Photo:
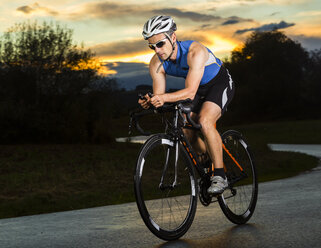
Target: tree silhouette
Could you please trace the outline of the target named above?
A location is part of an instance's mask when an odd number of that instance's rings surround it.
[[[267,120],[287,118],[297,118],[304,115],[302,90],[306,87],[304,83],[307,79],[307,72],[311,66],[311,61],[308,54],[299,43],[292,40],[281,32],[277,31],[272,31],[268,32],[253,32],[241,48],[234,50],[231,55],[231,59],[224,64],[229,69],[236,84],[236,90],[235,101],[233,109],[238,113],[238,117],[249,120]],[[305,94],[315,94],[315,92],[309,92]]]
[[[317,118],[321,116],[321,110],[320,112],[321,106],[321,49],[310,52],[310,59],[306,73],[306,77],[302,84],[301,96],[303,100],[303,104],[305,107],[305,111],[309,118],[310,117]]]
[[[99,125],[106,126],[112,114],[111,108],[114,98],[110,93],[116,84],[115,80],[103,79],[97,73],[100,65],[95,59],[92,52],[74,44],[72,37],[73,31],[59,25],[45,22],[40,25],[36,22],[25,22],[10,28],[0,39],[0,128],[2,132],[0,136],[0,142],[29,141],[80,142],[92,141],[93,138],[100,136],[107,141],[109,137],[107,131],[102,130],[97,133]],[[103,82],[98,89],[97,82]],[[106,106],[105,110],[99,106]]]
[[[72,30],[64,28],[57,24],[48,24],[45,22],[39,26],[37,22],[31,23],[25,23],[17,24],[4,33],[1,43],[0,52],[0,64],[2,68],[14,72],[19,71],[36,83],[35,87],[43,93],[59,94],[68,93],[79,93],[93,79],[98,68],[98,64],[93,59],[94,54],[89,50],[85,50],[76,46],[72,40]]]

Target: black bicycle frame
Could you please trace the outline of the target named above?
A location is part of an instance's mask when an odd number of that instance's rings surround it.
[[[179,110],[175,110],[175,118],[174,116],[173,126],[168,134],[171,136],[175,143],[174,142],[176,152],[175,159],[175,183],[177,178],[177,174],[178,146],[178,142],[180,142],[183,146],[185,150],[188,154],[195,167],[201,178],[203,178],[206,174],[198,159],[197,155],[194,151],[190,143],[186,137],[183,131],[184,126],[182,127],[178,127]],[[163,175],[166,175],[164,174],[167,168],[165,164]],[[199,130],[195,128],[194,128],[192,129]]]
[[[174,144],[176,153],[175,156],[175,177],[173,183],[170,185],[164,185],[163,183],[166,172],[168,168],[168,164],[170,149],[167,150],[166,159],[161,179],[159,186],[161,189],[174,188],[177,184],[177,164],[178,158],[179,142],[180,142],[189,156],[197,171],[200,177],[203,178],[208,175],[199,161],[197,155],[194,151],[190,143],[183,132],[183,128],[196,130],[200,131],[200,126],[193,121],[188,113],[184,111],[176,105],[173,111],[173,107],[169,110],[161,112],[162,113],[169,112],[174,112],[173,122],[169,130],[164,131],[171,137],[171,139]],[[230,186],[233,186],[237,182],[248,176],[244,172],[240,164],[236,161],[234,157],[226,148],[223,143],[223,150],[234,162],[243,173],[241,177],[237,178],[230,182]],[[142,113],[134,114],[132,112],[129,127],[129,133],[130,133],[132,121],[137,129],[143,134],[147,134],[139,125],[137,118],[146,114]],[[179,123],[179,116],[183,120],[183,124]],[[186,115],[188,122],[187,122],[182,113],[186,113]],[[155,110],[148,110],[147,114],[151,113]]]
[[[183,128],[186,128],[196,130],[200,130],[191,126],[187,125],[186,127],[185,122],[183,127],[179,127],[178,125],[179,111],[177,108],[175,111],[175,115],[174,119],[173,126],[168,134],[170,135],[175,143],[174,142],[176,152],[175,157],[175,178],[174,182],[172,186],[176,186],[177,180],[177,171],[178,149],[178,142],[181,142],[185,150],[188,154],[196,169],[200,177],[202,178],[207,175],[204,169],[204,168],[201,164],[198,159],[198,157],[187,138],[186,137],[183,131]],[[247,177],[246,173],[244,173],[243,169],[235,159],[232,154],[228,151],[224,145],[223,146],[223,152],[225,152],[234,162],[241,171],[242,172],[241,176],[230,181],[230,187],[231,187],[236,183],[241,180]],[[163,174],[161,181],[163,181],[163,177],[165,176],[167,168],[167,161],[164,167]]]

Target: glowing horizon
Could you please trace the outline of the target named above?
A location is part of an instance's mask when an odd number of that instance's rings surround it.
[[[43,21],[56,22],[73,30],[75,41],[84,42],[86,48],[92,49],[101,63],[111,63],[115,62],[148,64],[154,53],[148,49],[141,35],[143,24],[152,16],[159,14],[172,15],[178,27],[177,35],[179,40],[189,39],[199,41],[210,49],[218,58],[223,59],[230,56],[232,50],[240,46],[252,31],[259,30],[268,30],[279,29],[291,38],[300,42],[307,50],[321,49],[321,4],[319,0],[294,0],[290,2],[286,0],[277,0],[243,1],[239,0],[225,1],[213,1],[203,0],[187,2],[183,0],[174,0],[169,3],[159,0],[148,0],[143,2],[136,0],[57,0],[53,2],[49,0],[36,1],[32,0],[17,1],[3,0],[0,4],[0,33],[6,31],[16,23],[37,20],[39,23]],[[114,66],[114,69],[102,68],[105,74],[114,75],[118,72]]]
[[[202,44],[204,45],[210,49],[217,57],[221,57],[221,59],[223,55],[224,57],[229,56],[230,52],[240,45],[241,43],[218,36],[215,36],[215,35],[208,39],[212,41],[212,42],[208,44]],[[108,57],[100,56],[99,59],[100,61],[109,63],[114,62],[129,62],[133,63],[133,62],[149,64],[149,63],[151,59],[155,53],[153,51],[149,51],[145,53],[131,54],[126,54],[122,56],[114,56]],[[141,42],[144,43],[144,41]]]

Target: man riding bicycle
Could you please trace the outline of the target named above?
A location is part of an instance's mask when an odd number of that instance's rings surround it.
[[[150,48],[156,51],[150,62],[149,69],[153,82],[153,97],[146,94],[144,100],[138,99],[141,106],[146,109],[151,105],[157,108],[162,106],[166,102],[174,102],[190,98],[193,104],[191,116],[194,120],[199,122],[202,126],[201,130],[204,137],[204,141],[192,130],[184,130],[191,144],[202,160],[205,162],[208,153],[214,165],[214,174],[211,179],[211,185],[208,189],[208,193],[215,195],[220,194],[228,187],[227,181],[223,167],[223,160],[222,141],[220,135],[216,129],[216,122],[224,113],[234,94],[234,84],[231,77],[228,72],[223,66],[221,61],[207,48],[198,42],[194,41],[177,41],[176,34],[176,24],[170,16],[154,16],[145,23],[142,33]],[[166,93],[166,75],[170,75],[185,78],[185,88],[172,93]]]

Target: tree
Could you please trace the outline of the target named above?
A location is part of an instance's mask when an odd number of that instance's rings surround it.
[[[321,106],[321,49],[314,51],[310,52],[310,58],[307,70],[305,79],[302,84],[302,88],[301,95],[303,100],[303,104],[305,107],[306,114],[308,114],[310,118],[313,117],[321,118],[321,110],[320,112]]]
[[[0,142],[28,141],[83,142],[92,140],[92,134],[99,136],[95,127],[98,122],[107,127],[109,118],[108,110],[112,108],[114,97],[109,93],[114,90],[110,85],[117,87],[115,80],[105,79],[103,85],[98,89],[95,85],[102,80],[98,74],[99,64],[94,57],[94,53],[74,44],[72,37],[73,31],[59,25],[45,22],[40,25],[36,22],[24,22],[16,25],[8,30],[0,39],[0,128],[2,132],[0,136]],[[105,96],[98,99],[92,96],[99,91]],[[93,127],[88,130],[88,122]],[[108,108],[103,110],[100,104]],[[108,140],[107,134],[102,135]]]
[[[237,89],[235,99],[238,110],[239,115],[250,120],[270,120],[274,118],[282,118],[295,117],[299,116],[302,109],[302,96],[301,98],[302,82],[305,80],[309,59],[308,53],[304,50],[300,44],[292,40],[281,32],[277,31],[272,31],[268,32],[253,32],[242,47],[234,50],[230,60],[225,64],[229,69],[236,84]]]
[[[85,50],[82,48],[78,48],[76,44],[73,44],[72,37],[72,30],[66,28],[62,28],[59,24],[47,24],[45,21],[41,26],[36,22],[32,23],[29,22],[16,25],[5,32],[1,40],[0,53],[0,62],[1,68],[13,72],[18,71],[22,73],[36,81],[35,87],[43,93],[51,93],[62,94],[67,92],[70,93],[74,92],[79,93],[83,88],[87,86],[90,81],[94,79],[98,68],[98,65],[93,58],[94,54],[89,50]]]

